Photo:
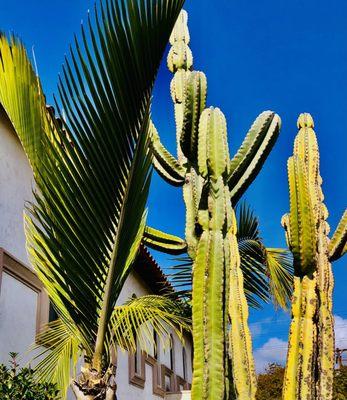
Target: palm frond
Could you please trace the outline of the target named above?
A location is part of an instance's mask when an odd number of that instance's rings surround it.
[[[55,104],[61,125],[47,111],[41,87],[21,43],[13,37],[9,42],[1,36],[1,68],[7,74],[0,74],[0,100],[23,143],[23,147],[34,170],[36,184],[35,203],[29,204],[26,219],[27,246],[31,261],[46,289],[63,323],[72,322],[88,357],[101,359],[101,354],[107,358],[107,345],[113,336],[114,308],[121,289],[129,273],[138,249],[145,225],[146,214],[145,209],[151,174],[151,153],[149,147],[149,127],[151,94],[155,78],[172,29],[183,4],[184,0],[105,0],[95,9],[94,18],[88,17],[87,27],[82,26],[81,40],[76,39],[65,62],[58,86],[59,97]],[[56,344],[43,365],[54,369],[54,357],[74,354],[67,350],[72,345],[66,335],[66,342]],[[56,371],[48,374],[56,376]]]
[[[238,241],[241,260],[241,267],[243,271],[245,279],[245,289],[249,299],[253,302],[253,306],[260,307],[259,299],[265,302],[272,300],[273,303],[285,309],[290,301],[292,289],[293,269],[291,256],[289,251],[285,249],[266,248],[260,235],[259,222],[249,205],[244,202],[238,207]]]
[[[46,142],[53,140],[54,135],[59,142],[58,133],[56,126],[56,122],[47,108],[39,79],[35,73],[24,46],[20,40],[13,35],[8,38],[4,35],[0,33],[0,104],[4,109],[11,123],[19,138],[26,153],[35,175],[47,153]]]
[[[174,295],[181,299],[186,299],[190,300],[192,292],[192,268],[193,262],[189,256],[185,257],[173,259],[179,264],[170,267],[170,272],[167,277],[170,279],[174,286],[175,290]]]
[[[142,351],[149,352],[149,348],[155,346],[153,331],[156,332],[164,348],[170,345],[170,331],[174,331],[184,344],[184,332],[190,332],[191,328],[191,320],[185,317],[185,310],[183,306],[180,302],[173,301],[166,296],[148,295],[132,299],[124,305],[115,307],[111,320],[114,334],[113,342],[125,350],[136,351],[138,345]]]
[[[284,309],[288,307],[291,298],[293,286],[293,261],[291,253],[286,249],[268,248],[266,249],[267,269],[271,293],[275,304]]]
[[[71,382],[71,380],[75,375],[75,371],[78,360],[82,355],[83,339],[79,337],[78,330],[74,329],[59,319],[48,324],[41,333],[37,334],[37,345],[33,348],[41,350],[34,358],[39,361],[35,369],[36,378],[44,382],[53,382],[57,384],[57,388],[63,396]],[[42,346],[45,348],[42,351]]]
[[[51,154],[41,167],[35,204],[31,204],[28,228],[28,246],[32,261],[58,310],[67,311],[86,339],[93,343],[100,330],[100,320],[102,312],[107,336],[111,334],[109,321],[116,301],[134,259],[144,227],[144,214],[150,179],[151,155],[149,151],[148,123],[151,92],[155,76],[171,30],[183,1],[124,1],[107,1],[95,14],[94,26],[89,18],[88,25],[88,34],[82,25],[82,45],[76,40],[69,59],[67,57],[59,85],[60,101],[67,117],[62,127],[68,134],[69,139],[63,136],[61,148],[48,143]]]

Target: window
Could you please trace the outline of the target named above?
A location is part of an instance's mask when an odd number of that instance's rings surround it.
[[[154,358],[157,362],[155,369],[156,370],[158,386],[163,389],[163,384],[165,384],[164,379],[162,375],[162,370],[160,362],[160,339],[156,331],[154,329],[153,331],[154,351]]]
[[[183,370],[183,379],[186,380],[187,380],[187,360],[186,351],[184,347],[182,349],[182,354]]]
[[[49,314],[49,300],[47,295],[41,282],[34,271],[18,260],[4,249],[0,247],[0,292],[2,291],[1,284],[3,284],[3,274],[5,274],[15,283],[20,283],[32,291],[32,294],[36,296],[36,303],[34,313],[36,317],[36,321],[34,321],[36,333],[39,333],[44,325],[48,322]]]
[[[50,301],[49,308],[49,322],[52,322],[57,320],[58,319],[58,315],[56,311],[51,302]]]
[[[157,333],[154,329],[153,331],[153,335],[154,351],[154,357],[159,363],[160,355],[160,341]]]
[[[170,334],[170,368],[173,372],[175,368],[175,358],[174,360],[175,352],[174,343],[174,339],[172,334]]]
[[[140,370],[142,369],[141,360],[142,356],[140,347],[139,342],[137,336],[136,337],[136,348],[134,361],[135,363],[135,373],[140,374],[141,374],[142,371]]]

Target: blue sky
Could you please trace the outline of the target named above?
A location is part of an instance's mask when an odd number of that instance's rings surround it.
[[[235,152],[252,122],[261,111],[271,109],[280,114],[283,123],[280,137],[265,166],[245,197],[255,210],[260,219],[262,236],[268,246],[285,246],[285,241],[279,218],[288,210],[288,189],[285,163],[292,152],[293,140],[296,134],[296,119],[299,112],[309,112],[314,116],[321,155],[321,172],[324,182],[323,186],[330,215],[329,221],[333,231],[346,206],[347,190],[345,174],[347,140],[347,2],[343,0],[324,1],[320,0],[251,0],[247,1],[213,0],[186,1],[186,8],[189,13],[189,23],[195,68],[206,73],[208,81],[208,104],[220,107],[227,117],[231,153]],[[93,0],[54,0],[47,2],[36,0],[0,0],[0,31],[13,31],[21,37],[29,49],[34,46],[40,76],[48,99],[52,98],[63,59],[74,33],[79,33],[79,22],[86,17],[86,10],[93,7]],[[288,326],[288,315],[279,311],[275,312],[271,306],[267,306],[261,311],[251,312],[251,321],[258,364],[263,364],[271,359],[281,361],[283,357]],[[183,236],[184,226],[184,208],[180,189],[170,187],[154,175],[149,202],[149,220],[151,225]],[[154,94],[153,117],[165,144],[171,151],[175,152],[175,140],[172,105],[169,93],[170,75],[163,60]],[[335,314],[339,316],[339,339],[347,346],[347,309],[345,292],[347,285],[346,259],[334,264],[335,278]],[[155,253],[157,258],[164,268],[174,263],[167,256]]]

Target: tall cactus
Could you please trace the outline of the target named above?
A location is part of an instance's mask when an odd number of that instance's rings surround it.
[[[183,194],[186,207],[185,247],[179,239],[149,228],[145,231],[145,243],[167,252],[187,251],[193,262],[193,286],[192,295],[194,352],[192,400],[212,399],[216,400],[229,399],[229,372],[230,359],[234,385],[238,399],[255,399],[256,383],[250,332],[248,326],[248,307],[245,296],[236,235],[236,222],[233,206],[256,176],[268,155],[279,133],[280,119],[275,113],[267,111],[258,116],[236,155],[230,160],[228,145],[226,119],[218,108],[206,108],[207,80],[203,72],[193,71],[193,58],[189,45],[190,39],[187,24],[187,14],[184,10],[178,18],[170,39],[171,48],[168,55],[168,68],[174,74],[171,84],[171,94],[175,111],[177,147],[177,159],[165,149],[153,124],[151,125],[154,166],[158,172],[166,181],[175,186],[183,186]]]
[[[335,233],[330,241],[328,237],[330,228],[326,221],[328,214],[321,186],[322,182],[319,169],[319,151],[312,118],[310,114],[300,114],[298,121],[299,130],[294,145],[294,155],[288,159],[288,172],[290,195],[290,213],[285,215],[282,219],[282,224],[285,228],[288,245],[294,256],[294,290],[292,304],[292,319],[290,329],[289,345],[284,382],[283,400],[303,400],[309,399],[328,400],[332,399],[333,370],[334,366],[334,331],[332,309],[333,276],[330,262],[342,256],[345,250],[347,235],[347,215],[346,211]]]

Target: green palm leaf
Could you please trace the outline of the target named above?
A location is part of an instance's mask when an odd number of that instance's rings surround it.
[[[44,382],[56,382],[59,389],[63,393],[70,384],[72,375],[74,376],[77,363],[79,359],[83,354],[82,349],[83,340],[80,338],[78,330],[58,319],[48,324],[43,332],[37,336],[37,340],[38,346],[34,346],[33,349],[42,349],[41,345],[44,347],[35,358],[39,361],[35,369],[36,375],[38,379]]]
[[[183,4],[183,0],[105,0],[95,11],[95,19],[88,19],[87,28],[82,26],[81,40],[76,40],[65,62],[58,86],[59,97],[56,101],[58,121],[47,111],[41,87],[21,43],[17,39],[1,37],[1,67],[5,72],[0,79],[0,99],[20,139],[33,168],[36,182],[35,203],[29,204],[26,219],[27,246],[32,264],[43,282],[60,318],[61,324],[50,326],[46,338],[51,344],[46,360],[39,364],[41,371],[47,368],[46,376],[57,378],[70,359],[76,359],[77,348],[81,348],[96,370],[101,372],[103,360],[109,360],[108,345],[112,341],[117,313],[114,306],[136,256],[145,227],[146,213],[145,209],[151,174],[151,153],[149,147],[149,128],[151,93],[158,68],[173,26]],[[68,379],[66,374],[60,378],[61,389],[65,392]],[[52,337],[58,337],[61,331],[61,340],[51,341]]]
[[[170,300],[168,297],[153,295],[149,295],[133,299],[124,305],[115,307],[111,321],[113,328],[115,342],[125,350],[135,351],[137,344],[145,351],[149,352],[149,347],[153,348],[155,345],[152,332],[152,328],[156,331],[165,349],[165,345],[170,346],[169,328],[175,332],[182,342],[184,342],[184,332],[189,332],[191,329],[191,321],[184,316],[185,309],[181,303]]]
[[[57,121],[54,119],[46,106],[45,100],[39,79],[35,74],[34,70],[23,45],[19,39],[12,35],[9,39],[0,32],[0,103],[7,115],[22,144],[35,175],[37,176],[37,171],[42,161],[46,156],[48,149],[46,145],[47,141],[54,141],[60,143],[59,134],[57,127]]]

